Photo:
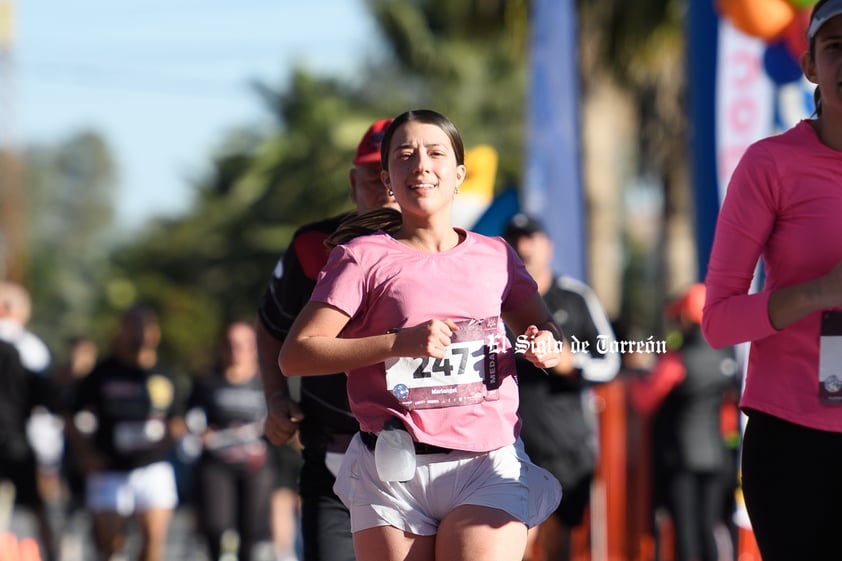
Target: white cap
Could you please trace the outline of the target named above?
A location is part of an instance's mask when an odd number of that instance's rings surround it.
[[[834,17],[842,14],[842,0],[829,0],[818,9],[813,16],[807,33],[808,42],[811,42],[820,28],[829,20]]]

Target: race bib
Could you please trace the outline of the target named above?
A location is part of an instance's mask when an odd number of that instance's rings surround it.
[[[824,311],[822,315],[819,351],[819,398],[821,403],[828,405],[842,405],[842,311]]]
[[[468,320],[455,323],[461,328],[454,332],[444,358],[421,357],[417,358],[404,357],[386,360],[385,365],[387,388],[397,399],[402,406],[408,409],[425,409],[477,404],[485,400],[498,399],[497,392],[499,385],[497,366],[498,316],[481,320]]]

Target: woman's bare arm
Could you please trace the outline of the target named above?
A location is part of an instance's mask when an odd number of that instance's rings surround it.
[[[350,319],[348,315],[336,308],[320,302],[310,302],[304,308],[293,325],[280,353],[279,364],[283,373],[288,376],[300,376],[321,375],[350,370],[381,362],[391,357],[412,357],[429,356],[439,358],[444,357],[444,350],[450,343],[450,338],[457,327],[451,320],[430,320],[419,325],[376,335],[358,338],[340,338],[339,335]]]
[[[573,356],[568,344],[563,340],[563,336],[559,331],[542,297],[536,292],[532,298],[516,309],[503,313],[503,318],[509,328],[516,337],[523,336],[528,340],[530,344],[523,356],[536,366],[552,370],[555,374],[567,375],[572,373],[574,369]],[[559,347],[556,342],[564,342]],[[558,348],[560,352],[553,350]]]
[[[768,310],[770,323],[777,329],[782,329],[810,314],[818,310],[842,305],[842,261],[828,274],[813,280],[774,291],[769,297]]]

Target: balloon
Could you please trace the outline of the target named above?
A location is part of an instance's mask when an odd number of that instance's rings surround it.
[[[727,17],[734,27],[749,35],[768,41],[778,38],[792,21],[796,13],[796,8],[786,0],[715,0],[720,13]]]
[[[472,231],[485,235],[492,236],[498,236],[502,235],[506,224],[510,218],[520,211],[518,190],[514,187],[509,186],[498,195],[497,195],[472,227]]]
[[[465,164],[469,171],[459,190],[459,196],[454,199],[452,216],[454,225],[465,228],[470,228],[477,220],[492,201],[494,194],[494,187],[498,164],[498,153],[494,148],[488,145],[478,145],[465,151]]]
[[[816,4],[818,0],[788,0],[790,4],[792,4],[795,8],[799,9],[803,9],[811,7]]]
[[[784,41],[778,41],[768,46],[764,52],[763,61],[766,72],[775,84],[780,85],[796,81],[800,79],[802,75],[802,71],[800,65],[793,57]]]
[[[782,36],[790,52],[796,60],[800,59],[801,54],[809,49],[806,37],[810,19],[810,10],[800,10],[796,15],[791,23],[785,29]]]
[[[465,165],[470,171],[460,187],[460,193],[479,196],[489,205],[494,194],[494,186],[498,165],[498,154],[495,148],[488,145],[479,145],[465,150]]]

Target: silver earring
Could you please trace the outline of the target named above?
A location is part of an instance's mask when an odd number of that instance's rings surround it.
[[[394,196],[394,193],[392,189],[390,189],[388,190],[388,194],[390,197]]]

